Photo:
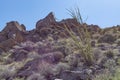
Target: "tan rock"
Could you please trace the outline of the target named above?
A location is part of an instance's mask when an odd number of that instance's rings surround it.
[[[12,46],[13,46],[18,43],[13,39],[11,38],[9,39],[4,41],[0,43],[0,48],[5,51],[10,50],[8,49],[12,48]]]
[[[20,31],[25,31],[25,26],[22,25],[22,26],[16,21],[10,21],[12,22],[8,22],[4,29],[3,28],[2,32],[7,32],[5,33],[12,32],[15,31],[13,32]]]
[[[21,25],[16,21],[10,21],[12,22],[8,22],[5,27],[0,33],[0,44],[3,40],[4,41],[8,39],[13,38],[13,34],[16,34],[18,32],[25,32],[26,30],[25,26],[22,24]]]
[[[1,49],[6,52],[7,51],[13,47],[15,45],[19,43],[24,41],[25,40],[22,34],[23,33],[19,31],[17,32],[12,34],[12,32],[9,39],[5,40],[0,43],[0,49]]]
[[[25,39],[23,34],[21,34],[23,33],[19,31],[17,32],[13,35],[13,36],[15,40],[15,41],[19,43],[24,41]]]
[[[26,30],[26,28],[24,24],[21,24],[21,31],[25,32]]]
[[[54,16],[52,12],[51,12],[47,15],[49,16],[47,16],[43,19],[39,20],[36,24],[36,29],[39,30],[42,28],[46,27],[47,28],[51,26],[51,24],[54,24],[56,22]]]

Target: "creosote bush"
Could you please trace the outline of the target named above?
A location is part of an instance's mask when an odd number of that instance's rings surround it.
[[[115,73],[113,76],[111,73],[107,72],[104,74],[102,74],[95,76],[96,77],[92,80],[120,80],[120,68],[116,68]]]
[[[69,34],[70,36],[73,40],[75,45],[79,51],[79,54],[80,52],[83,57],[84,57],[85,63],[85,64],[90,66],[91,65],[94,63],[92,51],[91,42],[90,43],[91,37],[89,36],[91,36],[89,32],[88,31],[87,27],[83,22],[83,20],[81,16],[79,8],[75,8],[75,10],[68,10],[70,14],[73,18],[77,20],[78,24],[74,24],[72,25],[76,26],[77,30],[78,30],[79,36],[77,36],[77,34],[70,28],[66,25],[64,25],[64,26],[66,30]],[[82,28],[79,27],[82,26]]]
[[[117,46],[120,46],[120,41],[118,41],[117,44]]]
[[[114,56],[114,52],[111,50],[108,51],[104,53],[106,56],[106,57],[111,58],[115,57]]]
[[[111,34],[106,34],[104,35],[98,39],[98,42],[101,43],[110,43],[111,44],[115,42],[116,41],[116,37]]]

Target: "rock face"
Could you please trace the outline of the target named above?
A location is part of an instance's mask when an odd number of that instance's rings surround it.
[[[3,40],[0,44],[0,49],[4,50],[2,51],[8,51],[11,47],[12,49],[12,45],[13,46],[18,43],[13,39],[11,38],[9,39],[8,39],[4,41]]]
[[[0,42],[4,41],[8,39],[6,35],[1,32],[0,33]]]
[[[76,19],[64,19],[66,20],[63,19],[62,21],[58,22],[56,21],[52,12],[48,14],[48,16],[43,19],[39,20],[36,24],[36,32],[42,37],[46,37],[50,34],[51,34],[55,37],[53,38],[58,38],[58,36],[61,37],[66,37],[66,35],[69,36],[69,34],[67,30],[66,29],[66,28],[70,29],[77,34],[79,34],[80,31],[81,33],[81,29],[85,27],[83,26],[86,26],[90,32],[94,34],[95,33],[96,33],[100,32],[101,28],[100,30],[99,26],[95,25],[88,25],[86,24],[82,25],[79,23],[78,23]]]
[[[23,24],[21,25],[16,21],[10,21],[12,22],[8,22],[4,29],[3,28],[2,32],[6,32],[7,33],[11,32],[24,31],[26,30],[24,25]]]
[[[44,38],[48,38],[46,37],[50,35],[55,39],[59,39],[60,37],[65,38],[63,37],[68,37],[69,35],[68,30],[67,32],[66,28],[70,29],[77,34],[81,31],[76,28],[81,28],[85,27],[83,26],[82,25],[78,23],[76,19],[66,19],[58,22],[56,21],[54,16],[52,12],[51,12],[43,19],[39,20],[36,24],[36,29],[30,31],[26,31],[26,29],[24,25],[22,23],[21,25],[16,21],[12,21],[7,23],[5,27],[0,33],[0,42],[1,44],[2,42],[1,46],[5,44],[2,44],[5,43],[7,40],[7,43],[11,45],[12,48],[13,45],[11,44],[17,43],[15,42],[19,43],[22,42],[26,40],[31,40],[29,41],[37,42]],[[95,33],[99,32],[100,30],[100,28],[96,25],[89,25],[85,24],[88,28],[89,31],[94,34]],[[12,42],[11,40],[12,38]],[[14,43],[12,43],[13,41]]]
[[[52,12],[47,15],[49,16],[47,16],[43,19],[38,21],[36,25],[36,29],[39,30],[42,28],[47,27],[45,28],[49,28],[51,26],[52,22],[53,24],[56,23],[53,13]]]
[[[24,37],[23,34],[26,30],[24,25],[22,24],[23,25],[19,25],[19,23],[15,21],[12,21],[8,23],[7,24],[3,30],[1,31],[0,36],[0,48],[5,51],[10,50],[8,49],[12,48],[12,46],[16,45],[16,44],[21,42],[24,41]]]
[[[52,33],[52,28],[53,28],[55,23],[56,23],[53,13],[52,12],[48,14],[49,15],[44,18],[45,19],[39,20],[36,24],[36,32],[38,32],[40,36],[44,37],[51,33]]]
[[[0,41],[1,45],[0,44],[1,48],[3,48],[1,49],[6,48],[1,46],[5,46],[4,45],[3,43],[7,43],[10,44],[10,47],[14,46],[12,45],[14,44],[22,42],[26,40],[32,41],[33,42],[37,42],[43,39],[48,37],[49,36],[53,37],[53,39],[65,38],[69,36],[69,32],[65,29],[67,28],[70,29],[77,34],[79,34],[81,32],[81,28],[85,27],[79,23],[78,23],[76,19],[63,19],[63,20],[58,22],[56,21],[54,16],[52,12],[51,12],[43,19],[39,20],[36,24],[36,29],[34,29],[30,31],[26,31],[26,29],[24,25],[22,23],[21,25],[16,21],[12,21],[7,23],[5,27],[0,33]],[[96,25],[89,25],[85,24],[83,25],[87,25],[86,26],[90,32],[94,34],[100,32],[100,28]],[[80,30],[77,29],[79,28]],[[6,44],[5,45],[6,46]]]
[[[43,19],[38,21],[36,24],[36,32],[42,37],[46,37],[50,34],[51,34],[55,37],[53,38],[58,38],[58,35],[62,37],[63,37],[67,36],[64,34],[68,34],[66,33],[67,31],[65,29],[65,24],[67,28],[68,27],[71,28],[75,31],[76,31],[75,27],[76,28],[77,25],[78,27],[78,22],[74,19],[68,19],[60,21],[61,22],[56,22],[56,21],[52,12],[48,14],[48,16]]]
[[[100,29],[99,26],[95,25],[89,25],[85,23],[84,24],[78,23],[76,19],[65,19],[61,21],[57,22],[54,17],[53,13],[51,12],[48,16],[43,19],[39,20],[36,24],[36,28],[30,31],[26,31],[26,29],[24,25],[14,21],[9,22],[5,27],[0,33],[0,66],[8,66],[3,69],[0,68],[1,72],[0,73],[0,79],[2,76],[4,80],[24,79],[25,80],[78,80],[99,80],[97,79],[92,79],[96,76],[100,74],[104,75],[108,74],[105,72],[107,72],[111,73],[108,75],[113,75],[117,67],[120,67],[120,36],[120,28],[118,27],[106,29]],[[91,61],[90,55],[89,54],[85,54],[85,55],[81,52],[85,51],[89,53],[88,51],[93,54],[93,64],[89,65],[89,60]],[[83,36],[89,37],[89,35],[81,35],[81,33],[87,29],[84,28],[87,28],[90,33],[90,40],[87,38],[83,38],[85,37]],[[70,35],[69,30],[71,30],[76,36],[75,37]],[[90,42],[91,46],[85,43],[88,39]],[[80,38],[84,39],[79,42]],[[5,53],[1,52],[5,51]],[[81,47],[79,46],[84,45]],[[88,48],[91,47],[92,49]],[[82,50],[79,49],[84,49]]]

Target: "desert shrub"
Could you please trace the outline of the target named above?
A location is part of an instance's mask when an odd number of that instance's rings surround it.
[[[26,80],[23,78],[15,78],[12,80]]]
[[[93,51],[94,57],[96,64],[100,65],[101,62],[104,58],[105,57],[102,51],[103,50],[97,49],[99,48],[94,48]]]
[[[120,59],[119,57],[116,61],[117,65],[120,65]]]
[[[63,56],[67,56],[71,54],[75,53],[77,47],[76,47],[72,38],[69,38],[65,39],[59,39],[57,43],[54,45],[54,49],[60,51],[65,55]]]
[[[62,73],[60,72],[65,72],[63,71],[71,69],[70,68],[70,66],[66,63],[59,62],[55,67],[54,69],[53,67],[54,75],[58,75]]]
[[[92,39],[100,39],[98,38],[102,35],[98,34],[93,34],[92,37]]]
[[[35,73],[33,74],[26,79],[28,80],[46,80],[43,75],[42,75],[39,73]]]
[[[94,47],[96,46],[96,42],[95,41],[91,41],[91,46]]]
[[[96,77],[92,79],[95,80],[111,80],[110,74],[106,72],[106,74],[101,74],[94,76]]]
[[[115,60],[111,59],[110,59],[106,60],[106,61],[103,65],[104,67],[108,69],[112,76],[113,75],[114,75],[116,68],[115,69],[116,65]]]
[[[120,80],[120,68],[116,68],[114,75],[111,75],[111,72],[110,74],[108,70],[106,73],[98,75],[97,74],[93,80]]]
[[[78,64],[78,59],[75,54],[73,54],[66,56],[65,59],[71,67],[76,67]]]
[[[120,46],[120,41],[118,41],[117,44],[117,46]]]
[[[75,35],[75,32],[70,28],[66,25],[64,25],[64,26],[66,30],[69,34],[71,38],[72,38],[74,42],[73,42],[79,51],[79,53],[81,53],[84,58],[84,61],[86,65],[92,65],[94,62],[93,58],[94,59],[93,57],[91,44],[90,39],[91,41],[91,36],[89,32],[88,31],[87,27],[83,22],[81,14],[79,8],[75,8],[75,10],[67,10],[69,11],[71,16],[75,19],[77,20],[78,24],[76,24],[78,25],[74,24],[73,23],[74,27],[75,25],[78,31],[78,35],[79,33],[78,37],[76,33]],[[82,26],[82,28],[79,27]]]
[[[110,44],[114,43],[115,40],[116,42],[116,37],[111,34],[106,34],[102,36],[98,39],[99,44],[100,43],[110,43]]]
[[[114,57],[114,52],[111,50],[106,51],[104,54],[107,56],[105,57],[112,58]]]
[[[11,60],[10,55],[13,53],[7,52],[0,55],[0,62],[3,64],[5,64],[12,61],[12,58]]]
[[[118,32],[117,28],[113,28],[113,32],[114,34]]]
[[[29,59],[27,59],[27,60],[19,62],[13,62],[9,64],[0,64],[0,80],[4,79],[7,80],[7,78],[11,78],[16,75],[17,71],[25,65],[27,61],[31,60]],[[21,79],[17,79],[20,80],[21,80]],[[23,80],[24,79],[22,79],[22,80]]]
[[[47,62],[43,61],[42,61],[40,65],[39,63],[38,69],[39,67],[38,73],[39,73],[44,76],[47,77],[51,75],[52,73],[53,75],[53,70],[54,66],[51,64]]]

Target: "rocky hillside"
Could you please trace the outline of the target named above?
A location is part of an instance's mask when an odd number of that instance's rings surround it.
[[[51,13],[50,13],[43,19],[39,20],[36,24],[36,28],[30,31],[26,31],[26,27],[22,24],[20,24],[16,21],[12,21],[7,23],[5,27],[0,33],[0,80],[120,80],[120,48],[120,27],[119,25],[108,28],[102,29],[98,26],[96,25],[81,24],[75,19],[69,18],[71,19],[65,19],[58,22],[56,21],[52,12]],[[81,39],[82,37],[82,41],[86,41],[90,42],[90,46],[89,44],[87,48],[85,43],[82,44],[78,42],[80,41],[81,43]],[[85,37],[87,37],[87,35],[83,34],[83,30],[84,31],[88,30],[89,39]],[[84,51],[86,52],[82,52],[81,49]]]

